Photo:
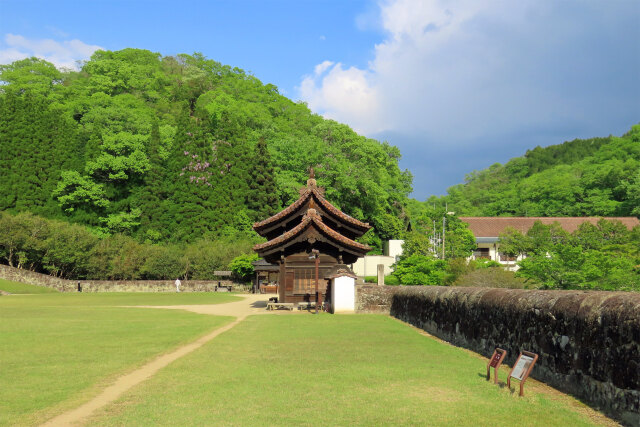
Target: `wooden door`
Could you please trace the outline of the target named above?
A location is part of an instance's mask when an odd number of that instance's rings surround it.
[[[285,282],[285,295],[291,295],[293,294],[294,286],[294,272],[292,271],[288,271],[287,273],[286,271]]]

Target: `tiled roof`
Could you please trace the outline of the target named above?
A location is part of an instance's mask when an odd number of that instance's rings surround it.
[[[372,227],[367,223],[362,222],[346,214],[334,206],[323,197],[318,196],[318,200],[323,208],[330,212],[345,222],[364,230],[367,231]]]
[[[271,224],[275,223],[293,213],[305,203],[307,199],[311,196],[311,191],[305,191],[300,195],[299,199],[289,206],[278,213],[260,222],[254,223],[253,228],[256,230],[263,228]]]
[[[277,237],[265,243],[255,245],[253,248],[254,251],[258,252],[273,248],[285,243],[294,238],[304,231],[309,225],[314,224],[325,234],[333,240],[349,248],[366,253],[372,249],[369,246],[355,241],[344,236],[330,228],[322,222],[322,218],[317,213],[315,209],[309,209],[303,218],[302,222],[292,229]]]
[[[342,212],[325,199],[317,187],[314,184],[303,189],[298,200],[280,212],[262,221],[258,222],[253,225],[254,230],[258,231],[263,228],[276,223],[297,211],[313,194],[322,207],[326,210],[344,222],[361,229],[365,231],[369,230],[371,227],[368,223],[364,223]]]
[[[629,229],[634,227],[640,225],[640,220],[635,217],[459,217],[460,220],[469,224],[469,228],[476,237],[498,237],[506,227],[511,227],[525,234],[533,225],[537,221],[541,221],[543,224],[548,225],[558,222],[564,230],[571,233],[576,230],[582,223],[587,222],[596,225],[599,220],[603,218],[610,221],[614,220],[619,221]]]

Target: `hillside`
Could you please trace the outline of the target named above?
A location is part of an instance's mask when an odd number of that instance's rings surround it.
[[[449,188],[448,195],[421,202],[407,198],[413,181],[409,171],[399,169],[400,152],[396,147],[358,135],[346,126],[311,113],[304,103],[296,103],[279,94],[277,88],[241,71],[196,54],[165,57],[145,50],[127,49],[118,52],[98,51],[77,71],[60,71],[47,62],[32,57],[0,68],[0,211],[33,213],[47,218],[82,224],[101,236],[123,233],[139,241],[180,243],[238,235],[251,239],[251,224],[293,202],[307,177],[307,168],[314,165],[319,184],[327,188],[327,197],[348,214],[373,224],[375,232],[365,236],[368,243],[379,248],[381,239],[402,237],[409,214],[420,230],[420,217],[447,210],[470,216],[615,216],[640,215],[640,124],[623,136],[577,140],[527,151],[525,155],[468,175],[465,183]]]
[[[433,196],[423,203],[412,202],[410,211],[416,216],[422,211],[447,207],[458,215],[471,216],[640,216],[640,123],[623,136],[570,141],[565,143],[527,151],[524,156],[512,159],[505,164],[495,164],[485,170],[471,172],[463,183],[449,188],[447,195],[440,197]]]
[[[33,57],[0,68],[0,211],[20,212],[27,211],[52,219],[60,219],[88,226],[102,234],[124,233],[149,242],[183,242],[249,232],[252,223],[273,213],[297,198],[297,190],[306,181],[308,168],[314,165],[319,185],[327,187],[327,197],[350,215],[373,224],[380,238],[396,237],[403,229],[404,207],[411,189],[411,174],[398,168],[399,149],[358,135],[346,126],[311,113],[304,103],[295,103],[280,94],[275,86],[263,83],[245,72],[208,59],[199,54],[166,56],[144,50],[127,49],[115,52],[97,51],[79,72],[61,72],[51,64]]]

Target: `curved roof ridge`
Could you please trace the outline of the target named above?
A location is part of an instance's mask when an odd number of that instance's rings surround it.
[[[253,251],[259,251],[276,246],[287,241],[296,236],[306,228],[308,224],[313,223],[317,226],[332,239],[346,246],[367,252],[371,250],[369,246],[348,238],[333,230],[321,221],[322,219],[315,209],[309,209],[305,214],[300,224],[281,235],[271,240],[254,246]]]
[[[350,216],[334,206],[325,198],[318,192],[313,189],[312,188],[312,192],[317,196],[318,200],[322,206],[332,214],[349,223],[356,226],[367,230],[371,228],[370,225]]]
[[[311,195],[311,191],[309,189],[305,189],[304,191],[296,201],[278,213],[270,217],[259,222],[254,223],[253,226],[254,229],[261,228],[272,223],[277,221],[293,212],[301,206],[307,199]]]

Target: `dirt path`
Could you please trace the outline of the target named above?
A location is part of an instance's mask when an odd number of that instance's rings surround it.
[[[211,305],[156,306],[143,306],[147,308],[180,309],[191,311],[196,313],[236,317],[236,320],[202,337],[195,341],[157,358],[136,370],[119,378],[96,397],[76,408],[55,417],[46,422],[41,426],[52,427],[82,425],[83,421],[95,411],[114,401],[131,388],[150,378],[160,370],[172,362],[192,352],[221,334],[233,328],[249,315],[258,314],[279,314],[285,312],[279,311],[271,312],[266,311],[266,305],[269,295],[243,295],[243,300],[230,303]]]

